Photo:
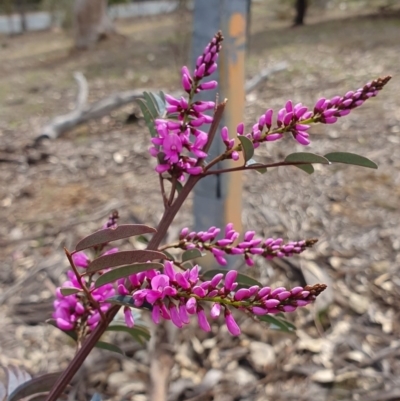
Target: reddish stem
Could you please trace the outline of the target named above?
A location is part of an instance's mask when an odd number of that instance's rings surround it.
[[[83,281],[81,276],[76,267],[73,260],[72,255],[64,246],[64,251],[68,259],[72,269],[73,270],[78,282],[80,286],[83,290],[89,301],[98,311],[103,321],[104,320],[105,322],[105,316],[103,312],[100,307],[100,304],[95,300]]]

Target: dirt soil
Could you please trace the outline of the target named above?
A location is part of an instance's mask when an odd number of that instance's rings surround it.
[[[264,67],[287,61],[288,69],[275,75],[247,96],[245,122],[249,128],[267,108],[280,109],[288,99],[312,106],[318,98],[345,94],[380,76],[394,76],[382,93],[334,125],[313,127],[308,151],[320,154],[336,151],[349,151],[369,157],[379,165],[378,171],[345,165],[317,166],[311,176],[293,167],[272,170],[264,175],[245,173],[243,221],[245,229],[255,229],[261,236],[281,236],[286,239],[319,238],[317,245],[300,257],[269,264],[259,262],[250,274],[258,275],[263,283],[273,286],[326,282],[330,288],[316,305],[287,316],[298,327],[297,334],[282,334],[237,315],[244,332],[239,338],[231,338],[224,327],[214,324],[212,334],[199,333],[195,324],[183,332],[172,373],[169,400],[353,400],[376,401],[400,399],[400,282],[399,278],[400,222],[400,84],[400,14],[375,15],[313,10],[306,26],[292,29],[286,16],[271,1],[269,9],[256,2],[253,10],[250,47],[247,62],[248,79]],[[73,110],[76,94],[74,71],[82,71],[88,80],[92,102],[119,90],[162,88],[170,92],[179,89],[179,67],[187,61],[191,25],[188,13],[118,22],[117,27],[124,36],[102,42],[95,50],[83,53],[70,52],[71,42],[65,32],[43,32],[12,38],[0,37],[0,263],[0,365],[14,364],[35,375],[64,369],[75,349],[60,331],[43,323],[51,314],[54,288],[62,282],[67,267],[62,248],[72,248],[78,239],[101,226],[112,209],[118,208],[122,223],[142,222],[156,226],[162,210],[153,160],[148,154],[149,140],[143,119],[126,125],[127,115],[140,112],[134,104],[79,127],[58,139],[31,146],[41,127],[52,117]],[[114,338],[129,356],[125,358],[96,349],[73,384],[74,393],[81,400],[96,391],[113,400],[146,401],[149,357],[146,350],[121,335]],[[281,160],[287,154],[305,149],[291,140],[284,140],[256,150],[259,161]],[[172,227],[171,234],[191,222],[190,199]],[[129,250],[135,243],[125,242],[121,246]]]

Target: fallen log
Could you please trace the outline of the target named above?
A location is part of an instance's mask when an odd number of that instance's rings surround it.
[[[60,116],[56,116],[45,125],[43,127],[40,134],[35,140],[36,143],[43,139],[56,139],[61,135],[77,126],[82,124],[92,119],[100,118],[108,114],[112,111],[125,105],[131,103],[142,96],[144,89],[131,90],[131,91],[118,92],[91,104],[87,104],[88,90],[88,84],[86,79],[82,73],[76,72],[74,77],[78,85],[78,94],[75,109],[69,113]]]

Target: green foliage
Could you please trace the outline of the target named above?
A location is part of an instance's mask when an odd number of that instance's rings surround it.
[[[165,103],[165,96],[163,92],[160,92],[159,95],[151,93],[145,92],[143,94],[143,98],[137,99],[137,102],[141,110],[147,126],[150,132],[152,138],[156,137],[157,133],[154,122],[157,118],[165,116],[165,112],[166,108]]]
[[[243,155],[245,160],[245,162],[247,162],[253,157],[254,153],[254,148],[253,144],[251,140],[244,136],[238,136],[238,138],[241,143],[243,151]]]

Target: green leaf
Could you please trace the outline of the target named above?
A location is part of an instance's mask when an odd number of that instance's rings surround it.
[[[106,299],[106,302],[109,303],[116,305],[126,306],[128,307],[132,307],[136,306],[134,304],[133,298],[130,296],[117,295]]]
[[[281,322],[285,324],[291,332],[292,331],[296,331],[297,329],[295,325],[288,321],[284,319],[281,319]]]
[[[279,319],[273,316],[266,314],[268,315],[258,316],[256,317],[261,321],[267,322],[271,325],[270,329],[278,330],[283,332],[292,333],[296,330],[296,327],[292,324],[284,320]]]
[[[193,248],[195,249],[186,250],[182,255],[182,262],[184,262],[198,258],[200,258],[204,256],[204,255],[199,249]]]
[[[141,263],[146,262],[149,260],[161,259],[165,259],[165,255],[161,252],[148,250],[134,250],[130,251],[122,251],[115,253],[101,256],[93,260],[88,266],[85,273],[92,273],[106,268],[110,268],[125,265],[130,265],[136,263]]]
[[[179,181],[175,179],[175,188],[178,194],[182,191],[183,187],[183,185]],[[167,178],[167,179],[172,185],[173,181],[172,178]],[[159,159],[159,163],[161,164],[165,164],[162,158],[161,162]]]
[[[182,190],[183,188],[183,185],[180,183],[182,182],[177,181],[176,184],[176,190],[179,195]]]
[[[294,164],[294,166],[304,171],[309,174],[311,174],[315,171],[311,163],[319,164],[330,164],[329,160],[324,157],[312,153],[302,152],[294,153],[289,155],[285,158],[285,162],[300,162],[309,163],[311,164]]]
[[[118,354],[124,355],[124,352],[117,346],[108,342],[98,341],[95,346],[95,347],[113,352],[120,353]]]
[[[376,169],[378,168],[378,165],[369,159],[359,155],[351,153],[345,152],[334,152],[324,155],[328,160],[333,163],[342,163],[347,164],[356,165],[369,168]]]
[[[191,261],[186,261],[188,262],[184,262],[180,264],[186,269],[192,269],[194,265],[193,264]]]
[[[165,100],[164,100],[157,94],[153,93],[149,93],[152,98],[153,102],[155,105],[157,109],[158,117],[163,117],[165,114],[166,109]]]
[[[75,251],[79,251],[96,246],[103,245],[103,244],[137,235],[150,233],[154,233],[157,231],[153,228],[145,225],[137,224],[128,224],[126,225],[120,225],[115,228],[109,228],[100,230],[82,239],[76,246]]]
[[[130,308],[143,309],[150,311],[152,310],[152,305],[148,303],[146,301],[139,307],[135,306],[133,300],[131,296],[126,296],[118,295],[106,299],[106,302],[113,304],[130,307]]]
[[[141,110],[147,126],[149,130],[151,137],[153,138],[157,136],[157,132],[155,128],[154,119],[152,116],[151,112],[148,107],[146,102],[142,99],[139,98],[135,100],[138,104]]]
[[[262,164],[257,162],[253,159],[251,159],[247,161],[245,165],[247,167],[251,166],[254,167],[258,165],[260,166],[264,166]],[[262,174],[263,174],[267,172],[267,168],[265,167],[261,167],[257,169],[254,170]]]
[[[148,329],[144,326],[136,325],[132,328],[130,328],[124,325],[110,325],[107,329],[107,331],[112,331],[125,332],[132,336],[134,340],[138,342],[143,345],[150,339],[150,334]]]
[[[326,158],[322,156],[316,154],[304,152],[299,152],[297,153],[293,153],[289,155],[285,158],[285,162],[302,162],[312,164],[330,164],[330,161]]]
[[[153,98],[150,93],[146,92],[143,92],[144,99],[154,121],[158,116],[158,111],[156,107],[156,102]]]
[[[273,315],[275,316],[273,317],[277,318],[287,326],[293,330],[295,331],[297,329],[295,325],[285,319],[285,314],[283,313],[278,313]]]
[[[24,398],[29,397],[35,394],[49,392],[52,388],[62,372],[54,372],[56,373],[45,374],[25,382],[19,386],[8,396],[7,401],[17,401]]]
[[[169,260],[174,261],[175,261],[175,260],[174,256],[170,253],[164,250],[162,251]]]
[[[82,292],[83,290],[79,288],[66,287],[62,287],[61,289],[60,287],[60,291],[62,295],[66,296],[78,293],[78,292]]]
[[[252,142],[251,141],[251,140],[244,136],[240,135],[238,135],[238,138],[241,143],[243,151],[243,155],[246,163],[253,157],[254,153],[254,147]]]
[[[161,92],[160,90],[159,95],[162,100],[165,106],[166,101],[164,92],[162,90]]]
[[[236,289],[244,288],[248,288],[252,286],[257,285],[261,287],[263,287],[263,285],[258,281],[250,277],[240,273],[238,273],[236,281],[238,282],[238,287],[237,285]],[[221,273],[225,276],[228,272],[230,270],[224,269],[217,269],[213,270],[210,270],[205,272],[202,276],[205,280],[210,280],[217,274]]]
[[[3,366],[2,365],[1,370],[5,374],[1,376],[4,380],[3,383],[0,379],[0,400],[5,401],[7,394],[10,395],[14,393],[15,391],[28,382],[30,382],[32,379],[31,375],[22,369],[12,365],[8,365],[7,367]],[[18,398],[22,398],[19,395]]]
[[[311,175],[315,171],[312,165],[310,164],[305,164],[303,165],[294,165],[294,167],[296,167],[302,170]]]
[[[95,346],[95,347],[112,351],[117,352],[123,355],[125,355],[124,354],[120,348],[112,344],[110,344],[106,342],[98,341]],[[77,340],[77,336],[75,331],[65,331],[60,329],[57,325],[55,319],[47,319],[46,322],[64,333],[71,338],[76,342]],[[111,303],[107,298],[107,302]]]
[[[96,280],[95,285],[96,288],[100,287],[105,284],[114,282],[119,279],[127,277],[134,274],[152,269],[159,269],[164,266],[160,263],[138,263],[136,264],[129,265],[114,269],[103,274]]]
[[[142,235],[141,235],[137,237],[137,240],[140,242],[144,244],[148,244],[149,243],[149,239],[146,237]]]
[[[75,341],[77,340],[77,336],[75,332],[76,331],[71,330],[69,331],[65,331],[59,328],[56,323],[55,319],[48,319],[44,322],[51,325],[64,333]]]
[[[167,164],[167,162],[165,158],[165,153],[163,152],[159,152],[157,155],[157,159],[159,164]]]

